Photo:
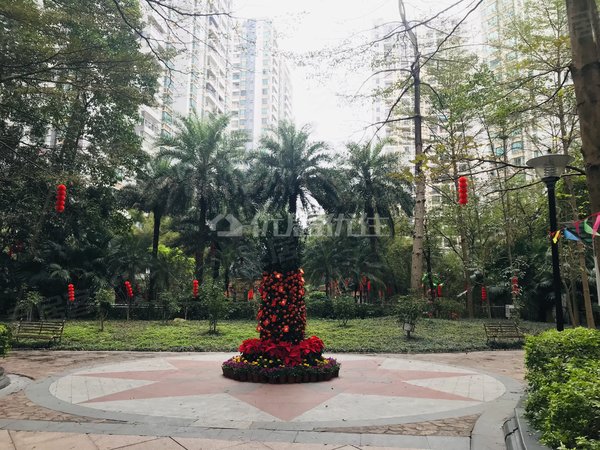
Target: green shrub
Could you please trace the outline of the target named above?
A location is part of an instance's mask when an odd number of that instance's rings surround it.
[[[225,315],[227,306],[224,294],[219,284],[211,280],[205,280],[201,285],[199,289],[199,296],[202,307],[205,311],[209,322],[209,334],[217,334],[217,324]]]
[[[229,320],[251,320],[256,319],[257,311],[257,300],[227,300],[226,302],[224,319]]]
[[[342,326],[347,326],[348,320],[352,319],[356,317],[356,303],[354,298],[349,296],[341,296],[333,300],[333,306],[335,318],[339,321]]]
[[[549,330],[536,336],[528,336],[525,347],[525,364],[528,370],[535,372],[542,370],[551,362],[556,358],[560,361],[566,363],[574,358],[595,359],[600,359],[600,332],[582,327],[572,329],[568,329],[561,332],[554,330]]]
[[[0,356],[4,357],[10,349],[10,343],[11,337],[10,328],[4,325],[0,324]]]
[[[319,318],[334,318],[334,313],[333,304],[331,300],[327,297],[321,298],[315,298],[311,295],[306,298],[305,301],[307,312],[308,317]]]
[[[583,328],[576,328],[560,332],[549,330],[537,336],[528,336],[525,345],[525,362],[527,370],[528,396],[526,404],[526,413],[533,426],[542,432],[542,442],[555,447],[563,444],[568,447],[591,449],[600,444],[600,383],[600,331]]]
[[[305,299],[306,300],[328,300],[328,297],[326,293],[322,291],[311,291],[306,294]]]
[[[43,313],[41,307],[41,305],[44,299],[41,293],[37,291],[28,291],[17,303],[15,310],[17,315],[21,318],[25,317],[26,321],[32,321],[34,318],[34,313],[36,313],[40,319],[43,319]]]
[[[438,318],[446,319],[450,319],[454,320],[464,316],[465,311],[465,307],[463,302],[452,299],[442,298],[438,299],[433,303],[435,315]]]
[[[161,312],[162,319],[165,324],[172,316],[180,311],[180,307],[181,299],[180,295],[176,292],[167,291],[163,291],[158,294],[158,304],[160,308]]]
[[[100,322],[100,331],[104,331],[104,323],[110,313],[115,302],[115,294],[114,289],[105,287],[98,290],[95,294],[93,298],[93,304],[95,308],[98,319]]]
[[[543,439],[546,444],[556,446],[563,444],[579,449],[588,448],[600,448],[600,361],[588,361],[581,367],[575,367],[569,363],[565,369],[566,383],[558,383],[554,385],[548,400],[548,413],[544,420],[544,430]],[[581,445],[586,441],[586,447]]]
[[[357,304],[357,317],[361,319],[365,319],[393,315],[396,307],[386,305],[365,303]]]
[[[428,311],[430,305],[426,301],[412,297],[407,296],[405,297],[399,297],[395,309],[398,322],[403,328],[408,338],[410,338],[413,331],[414,331],[416,324],[420,318],[422,318],[424,313]]]

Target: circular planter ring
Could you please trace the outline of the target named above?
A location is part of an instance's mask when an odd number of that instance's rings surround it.
[[[273,384],[289,384],[309,382],[314,382],[329,381],[334,378],[339,376],[339,370],[332,372],[316,374],[311,372],[308,367],[304,374],[292,376],[288,375],[273,377],[269,377],[259,372],[260,369],[253,373],[250,368],[247,372],[241,373],[237,373],[228,368],[223,368],[223,375],[227,378],[242,382],[266,383]]]

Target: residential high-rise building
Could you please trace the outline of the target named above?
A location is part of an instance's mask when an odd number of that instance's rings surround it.
[[[171,134],[173,130],[172,126],[173,106],[172,80],[168,68],[163,66],[161,76],[158,81],[158,89],[155,95],[155,105],[142,105],[140,109],[140,122],[136,128],[136,132],[142,139],[142,146],[145,151],[150,154],[156,153],[155,140],[163,134]],[[149,52],[163,53],[167,50],[173,37],[171,28],[167,24],[161,14],[169,14],[169,10],[159,11],[152,8],[145,2],[141,2],[141,6],[145,24],[143,32],[148,40],[142,40],[142,51]]]
[[[415,154],[414,129],[414,120],[410,119],[414,114],[414,97],[411,90],[412,82],[410,72],[414,59],[414,50],[407,34],[401,31],[403,27],[396,22],[390,23],[379,23],[375,25],[371,38],[374,43],[373,50],[373,63],[374,71],[370,79],[372,96],[372,121],[374,130],[379,130],[377,134],[378,138],[389,140],[384,150],[397,153],[403,165],[409,165]],[[434,28],[416,27],[415,31],[422,60],[433,51],[444,34]],[[428,139],[429,131],[424,123],[422,130],[424,142]],[[422,103],[422,116],[427,114],[423,101]],[[422,70],[422,76],[425,76],[426,70]],[[400,99],[399,95],[405,91]]]
[[[143,51],[159,53],[168,51],[162,62],[163,68],[154,105],[141,107],[141,121],[137,128],[137,132],[143,139],[143,149],[152,154],[156,152],[155,141],[160,135],[174,133],[176,117],[185,117],[193,113],[202,118],[211,113],[220,114],[228,112],[230,91],[229,80],[231,37],[232,20],[225,13],[231,10],[231,0],[182,0],[177,2],[177,10],[198,13],[186,15],[178,14],[169,8],[162,8],[141,2],[145,25],[143,32],[148,39],[142,41]],[[153,48],[149,48],[148,41]]]
[[[511,47],[510,39],[505,38],[507,30],[516,18],[522,18],[524,0],[484,0],[481,6],[481,26],[485,40],[482,54],[483,58],[492,70],[502,79],[505,75],[505,67],[513,62],[519,57]],[[526,161],[541,154],[540,150],[532,142],[545,138],[538,136],[538,132],[530,123],[528,126],[516,124],[505,133],[497,133],[493,138],[494,152],[497,157],[504,157],[505,152],[507,162],[518,166],[524,166]]]
[[[279,52],[274,28],[271,21],[255,20],[246,20],[240,24],[233,43],[233,49],[231,79],[232,86],[231,99],[231,129],[245,131],[248,139],[248,148],[255,148],[263,134],[276,127],[279,122],[284,120],[292,121],[292,89],[289,69],[283,55]]]
[[[219,0],[205,1],[193,0],[193,10],[200,14],[185,19],[178,25],[175,49],[180,53],[173,59],[173,94],[174,98],[173,107],[175,115],[186,116],[194,112],[200,117],[204,117],[208,114],[223,114],[228,111],[229,79],[229,54],[232,25],[232,20],[223,13],[231,10],[231,0]]]

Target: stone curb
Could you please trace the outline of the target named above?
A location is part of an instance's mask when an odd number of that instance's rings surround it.
[[[524,401],[525,397],[523,395],[514,411],[514,416],[507,420],[503,426],[507,450],[550,450],[550,448],[541,444],[539,441],[540,433],[530,427],[525,417]]]

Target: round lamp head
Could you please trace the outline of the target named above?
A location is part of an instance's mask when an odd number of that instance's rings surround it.
[[[548,154],[528,160],[526,164],[535,169],[538,176],[544,181],[555,179],[559,179],[564,172],[566,167],[573,159],[571,156],[562,154]]]

